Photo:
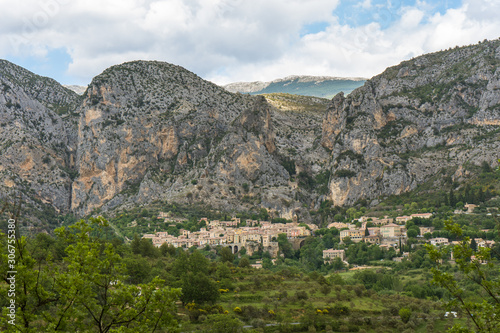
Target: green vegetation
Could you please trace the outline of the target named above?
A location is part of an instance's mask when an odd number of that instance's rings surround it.
[[[346,150],[341,153],[336,157],[336,161],[339,162],[348,158],[349,159],[352,161],[356,161],[359,165],[363,165],[367,163],[366,162],[362,154],[356,153],[354,151],[350,150]]]
[[[339,230],[323,228],[315,231],[313,236],[304,238],[301,249],[295,249],[284,233],[276,238],[280,255],[273,264],[269,254],[262,249],[249,256],[244,248],[236,255],[227,247],[178,249],[165,244],[158,248],[149,241],[138,236],[146,231],[168,230],[169,234],[178,235],[181,229],[194,231],[206,225],[198,218],[228,220],[229,216],[202,206],[187,206],[159,203],[150,207],[131,210],[112,217],[110,226],[102,219],[91,219],[89,224],[66,217],[64,222],[75,226],[58,229],[54,237],[43,234],[21,242],[25,257],[33,261],[22,274],[34,273],[26,281],[36,281],[34,276],[39,273],[43,295],[51,295],[64,292],[65,297],[38,308],[34,305],[26,305],[33,317],[25,316],[34,331],[49,331],[61,317],[60,307],[67,305],[73,295],[75,300],[68,313],[82,320],[90,331],[99,331],[98,324],[90,319],[95,311],[102,311],[101,303],[92,305],[91,312],[82,306],[83,299],[62,288],[71,286],[99,292],[99,287],[91,285],[100,279],[122,282],[112,287],[125,291],[116,294],[126,301],[126,291],[132,292],[138,286],[153,286],[167,290],[169,302],[163,323],[172,331],[240,331],[245,324],[257,331],[273,332],[340,331],[364,332],[443,331],[453,326],[470,330],[474,322],[457,300],[453,290],[444,285],[432,285],[431,268],[455,279],[472,261],[466,261],[471,252],[464,252],[464,261],[450,262],[447,248],[428,254],[422,243],[429,237],[446,237],[452,240],[459,240],[446,226],[446,220],[455,208],[448,206],[450,202],[462,208],[465,194],[480,200],[480,194],[472,184],[469,189],[443,190],[447,197],[435,206],[421,207],[427,199],[405,203],[410,197],[401,197],[397,206],[382,205],[368,209],[361,202],[355,207],[348,208],[333,207],[331,202],[325,200],[314,214],[324,226],[330,217],[345,221],[377,213],[393,216],[416,213],[432,208],[437,210],[431,219],[415,218],[407,222],[408,242],[388,250],[362,242],[340,241]],[[487,215],[489,208],[500,207],[500,201],[490,198],[480,203],[475,215],[456,215],[455,220],[462,228],[464,237],[500,240],[497,217]],[[491,263],[480,267],[484,274],[478,274],[470,267],[471,277],[460,277],[457,283],[465,304],[478,304],[478,281],[494,287],[498,280],[495,247],[489,257],[483,257]],[[329,248],[344,249],[349,266],[338,259],[326,264],[322,258],[322,251]],[[113,325],[109,331],[135,329],[151,322],[145,316],[160,314],[147,311],[127,326]],[[479,179],[496,185],[497,172],[486,163],[477,168]],[[182,220],[162,229],[163,221],[155,218],[161,210],[173,216],[182,216]],[[131,240],[128,244],[116,239],[111,226],[123,230]],[[60,330],[74,330],[82,324],[62,318]],[[266,209],[248,215],[244,218],[271,220]],[[102,270],[86,270],[81,266],[71,266],[73,262],[90,262],[92,267],[103,267]],[[421,227],[435,227],[435,231],[424,238],[417,237]],[[69,282],[56,288],[49,281],[49,275],[60,281],[65,279]],[[458,318],[445,318],[444,313],[451,310],[458,313]],[[398,263],[391,259],[408,252],[407,258]],[[472,310],[491,311],[491,306],[474,306]],[[106,320],[118,315],[110,305]],[[140,298],[134,302],[130,301],[130,309],[138,309]],[[47,307],[51,309],[49,317],[40,317]],[[251,268],[258,261],[262,263],[263,269]],[[127,227],[133,220],[138,224],[133,228]],[[112,297],[106,304],[115,304]],[[172,306],[174,298],[180,302]],[[181,294],[175,292],[178,287],[182,290]]]
[[[341,177],[350,178],[356,176],[357,174],[356,172],[352,170],[343,169],[339,169],[333,174],[337,177]]]
[[[455,332],[496,332],[500,324],[500,300],[499,296],[500,290],[500,277],[498,266],[493,263],[492,251],[496,251],[486,247],[478,249],[475,241],[464,235],[463,231],[459,225],[449,220],[445,222],[446,229],[458,238],[459,243],[450,248],[441,249],[431,246],[427,246],[430,258],[436,262],[437,268],[432,269],[434,283],[446,289],[452,297],[448,303],[448,307],[458,307],[464,311],[469,319],[474,323],[475,329],[467,328],[458,323],[451,329]],[[448,271],[446,265],[442,264],[442,259],[447,257],[447,253],[451,250],[459,272],[453,274]]]
[[[291,159],[288,157],[282,157],[281,159],[281,163],[282,165],[289,174],[290,176],[294,176],[296,173],[296,168],[295,161]]]
[[[15,297],[7,297],[7,284],[1,284],[3,314],[0,320],[1,331],[14,332],[51,332],[55,331],[70,332],[82,331],[99,332],[131,332],[155,330],[176,330],[175,303],[180,294],[180,290],[165,286],[165,281],[156,276],[147,283],[132,285],[126,283],[127,277],[123,261],[117,250],[116,244],[106,241],[100,236],[107,227],[105,219],[91,219],[88,223],[81,221],[70,227],[56,229],[56,238],[41,234],[29,241],[25,238],[11,239],[2,234],[0,246],[3,263],[8,261],[7,253],[14,253],[16,269],[15,278]],[[9,299],[15,299],[15,320],[9,323],[8,309]],[[2,264],[0,272],[3,281],[7,282],[12,275],[6,264]]]
[[[302,112],[311,112],[321,114],[323,114],[326,110],[330,101],[325,98],[313,97],[301,95],[296,95],[284,93],[272,93],[270,94],[264,94],[264,96],[268,102],[280,110],[288,110]]]
[[[397,137],[402,131],[406,126],[412,125],[412,123],[408,121],[404,120],[392,120],[394,121],[389,121],[384,127],[383,126],[377,135],[378,139],[389,139]]]

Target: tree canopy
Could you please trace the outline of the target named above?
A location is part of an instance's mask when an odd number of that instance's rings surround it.
[[[448,256],[448,248],[438,248],[434,246],[428,245],[427,248],[430,258],[435,261],[437,268],[432,269],[434,283],[438,284],[448,290],[453,297],[449,303],[449,306],[458,306],[464,310],[475,325],[478,332],[497,332],[500,325],[500,282],[496,276],[498,272],[493,265],[490,248],[482,247],[476,250],[469,237],[464,237],[462,228],[451,220],[445,221],[445,228],[459,239],[459,243],[453,246],[451,250],[459,271],[460,275],[448,272],[443,268],[442,259]],[[478,287],[478,295],[481,298],[474,298],[466,297],[464,282],[476,284]],[[451,331],[456,332],[472,332],[458,324],[453,327]]]
[[[102,233],[107,227],[107,221],[100,217],[90,218],[88,222],[82,220],[67,228],[62,227],[55,230],[56,241],[65,248],[62,259],[57,260],[53,252],[40,248],[29,246],[26,237],[16,239],[16,293],[16,320],[14,325],[8,323],[7,308],[3,308],[4,314],[0,320],[1,331],[24,332],[75,332],[79,331],[96,332],[133,332],[176,331],[177,327],[175,302],[179,299],[182,290],[167,287],[164,281],[157,277],[147,284],[131,285],[126,283],[128,278],[123,260],[109,241],[103,240]],[[2,262],[6,262],[6,236],[2,235],[0,244],[2,257]],[[5,282],[8,275],[6,265],[1,265],[0,275]]]

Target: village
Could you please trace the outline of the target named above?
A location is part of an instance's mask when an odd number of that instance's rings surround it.
[[[277,258],[279,249],[277,239],[280,234],[286,234],[288,240],[292,245],[294,249],[300,249],[306,237],[313,235],[318,228],[315,224],[309,224],[293,222],[289,223],[273,223],[266,221],[246,220],[243,224],[239,218],[234,217],[229,221],[209,220],[205,217],[199,220],[205,224],[199,231],[193,232],[181,228],[179,237],[171,235],[164,231],[151,234],[145,234],[143,238],[150,239],[156,247],[166,244],[171,246],[185,248],[211,246],[209,247],[221,246],[230,248],[233,254],[237,253],[244,247],[247,254],[251,255],[259,249],[270,254],[272,258]],[[381,218],[363,216],[349,223],[335,222],[329,224],[327,228],[335,228],[339,230],[341,243],[348,239],[355,243],[363,241],[368,244],[374,244],[386,249],[392,248],[397,249],[406,244],[407,240],[407,232],[405,224],[414,218],[428,219],[432,217],[432,212],[392,218],[387,217]],[[420,233],[417,237],[423,240],[425,234],[429,234],[425,239],[427,243],[438,246],[450,244],[449,239],[440,237],[436,238],[427,237],[434,231],[434,227],[419,227]],[[345,251],[341,249],[324,249],[323,254],[323,260],[327,263],[339,258],[345,263]],[[491,247],[495,241],[486,241],[482,239],[474,239],[478,247]],[[404,251],[400,257],[395,257],[393,261],[401,261],[409,255]],[[171,219],[163,213],[158,217],[168,223]]]

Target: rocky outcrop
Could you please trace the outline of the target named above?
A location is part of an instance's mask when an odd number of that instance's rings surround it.
[[[43,206],[50,207],[58,212],[67,212],[70,206],[71,178],[74,174],[74,158],[76,146],[76,137],[72,134],[75,128],[76,108],[80,101],[76,94],[62,87],[54,80],[38,76],[14,64],[1,60],[0,66],[0,189],[3,197],[21,196],[25,203],[25,212],[42,211]],[[37,217],[35,221],[40,221]]]
[[[245,183],[254,184],[277,184],[286,183],[289,176],[275,155],[276,149],[270,107],[263,98],[232,94],[177,66],[158,62],[132,62],[110,68],[93,80],[83,101],[78,129],[79,142],[76,162],[79,168],[79,177],[73,182],[73,194],[72,209],[81,213],[86,213],[109,202],[109,206],[126,202],[146,202],[158,199],[189,201],[198,199],[200,195],[196,189],[203,187],[205,181],[212,190],[213,195],[206,195],[204,199],[216,205],[218,201],[229,201],[238,199],[228,188]]]
[[[496,40],[473,46],[458,48],[422,56],[386,70],[346,97],[340,94],[333,99],[324,119],[322,145],[332,151],[332,174],[337,175],[331,179],[329,197],[338,205],[351,204],[361,198],[375,198],[382,195],[399,194],[413,189],[442,168],[456,168],[467,162],[479,165],[483,160],[495,166],[497,156],[488,152],[500,151],[500,144],[498,140],[498,128],[500,117],[500,91],[499,87],[500,69],[500,41]],[[457,154],[460,150],[468,153]]]

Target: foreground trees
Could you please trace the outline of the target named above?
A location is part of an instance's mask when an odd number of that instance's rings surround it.
[[[56,229],[56,241],[65,249],[63,254],[46,251],[41,247],[29,247],[25,237],[16,239],[16,309],[15,326],[8,322],[6,302],[2,301],[3,313],[0,323],[1,331],[24,332],[51,332],[55,331],[70,332],[84,331],[97,332],[153,332],[176,331],[178,326],[175,317],[175,303],[180,297],[180,290],[166,287],[164,281],[155,277],[150,283],[137,285],[126,285],[127,277],[124,264],[111,243],[103,240],[102,234],[108,225],[104,218],[91,218],[89,222],[81,221],[70,227]],[[4,282],[8,276],[6,238],[3,234],[0,248],[2,259],[0,274]],[[2,287],[2,300],[7,300],[6,290]],[[62,260],[55,260],[58,255],[63,256]]]
[[[448,248],[439,248],[432,246],[427,246],[430,258],[436,262],[437,268],[432,269],[434,282],[448,290],[453,297],[449,306],[458,306],[464,311],[474,324],[476,332],[497,332],[500,325],[500,283],[498,266],[494,266],[490,248],[483,247],[474,249],[474,245],[469,237],[464,237],[463,232],[459,225],[450,220],[445,222],[445,228],[461,240],[451,248],[456,264],[461,274],[449,273],[442,264],[442,259],[448,257]],[[476,297],[467,296],[466,289],[467,284],[477,285],[477,293]],[[465,328],[458,324],[449,331],[462,333],[471,332],[470,328]]]

